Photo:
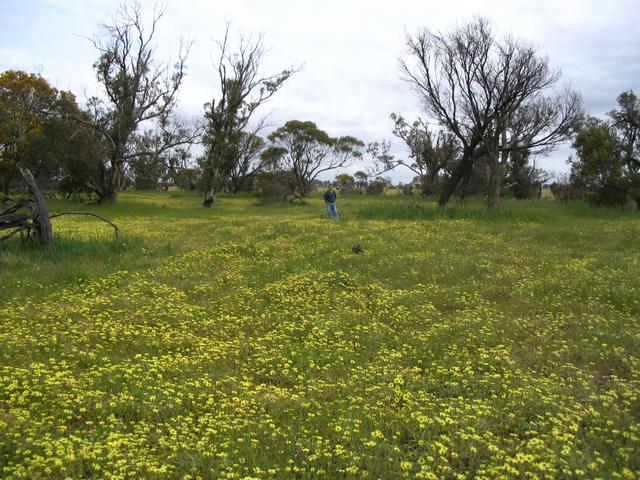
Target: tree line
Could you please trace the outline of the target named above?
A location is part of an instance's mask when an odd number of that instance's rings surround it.
[[[92,40],[98,56],[93,68],[102,93],[80,105],[72,92],[58,90],[38,74],[9,70],[0,74],[0,185],[5,195],[20,185],[20,168],[29,169],[43,190],[71,196],[91,196],[101,203],[117,202],[119,192],[126,188],[153,189],[175,187],[203,192],[202,206],[212,207],[218,192],[253,191],[265,201],[305,198],[320,178],[358,161],[370,164],[370,171],[337,175],[336,182],[346,191],[376,194],[385,189],[384,174],[398,168],[410,169],[416,177],[404,190],[437,196],[443,206],[455,195],[485,194],[489,208],[498,206],[502,195],[524,198],[537,197],[550,175],[537,167],[535,159],[571,139],[576,155],[570,159],[571,175],[551,186],[559,198],[580,197],[599,205],[622,205],[631,197],[640,210],[640,163],[638,153],[640,105],[632,90],[621,94],[607,121],[584,115],[580,94],[560,84],[561,76],[529,43],[511,36],[499,37],[482,17],[443,33],[426,29],[407,35],[400,63],[401,75],[422,106],[425,117],[411,120],[398,113],[391,113],[391,133],[407,148],[404,156],[391,155],[391,143],[385,139],[367,143],[352,136],[332,137],[311,121],[291,120],[266,135],[267,118],[259,116],[263,106],[299,71],[294,65],[265,75],[261,67],[266,50],[263,36],[242,38],[232,46],[229,24],[218,47],[212,83],[217,85],[217,95],[204,105],[201,120],[190,123],[179,117],[177,96],[182,84],[191,44],[182,42],[173,62],[159,63],[153,42],[164,12],[156,12],[146,25],[139,4],[125,4]],[[201,153],[194,158],[193,145],[199,145]]]

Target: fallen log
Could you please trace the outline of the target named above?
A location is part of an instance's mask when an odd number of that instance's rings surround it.
[[[120,232],[118,226],[106,218],[91,212],[79,212],[75,211],[50,214],[43,196],[31,172],[27,168],[19,169],[35,200],[12,200],[6,197],[2,201],[3,205],[14,203],[0,214],[0,230],[14,230],[7,235],[0,237],[0,242],[7,240],[20,232],[26,232],[28,238],[34,229],[38,235],[41,246],[46,249],[53,244],[53,232],[51,220],[65,215],[76,215],[91,216],[105,222],[114,228],[116,238],[119,238]],[[19,211],[29,209],[31,213],[23,213]]]
[[[120,231],[117,225],[113,223],[107,219],[96,214],[91,212],[81,212],[73,211],[71,212],[63,212],[55,214],[50,215],[50,219],[51,219],[66,215],[80,215],[91,216],[99,219],[107,223],[114,228],[116,238],[119,238]]]
[[[36,202],[32,204],[32,219],[33,227],[37,232],[41,246],[46,249],[53,244],[53,231],[51,226],[50,217],[47,205],[41,192],[31,172],[27,169],[18,168],[29,189]]]

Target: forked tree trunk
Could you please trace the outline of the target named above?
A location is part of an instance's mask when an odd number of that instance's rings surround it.
[[[107,184],[101,192],[102,194],[99,199],[99,203],[108,205],[118,202],[118,190],[115,185],[111,184]]]
[[[124,175],[122,163],[112,162],[112,167],[102,174],[104,179],[99,194],[98,202],[101,204],[108,204],[106,205],[117,203],[119,191],[122,189],[124,181]]]
[[[466,147],[460,160],[452,172],[450,177],[443,187],[439,200],[439,204],[442,208],[445,206],[461,181],[469,175],[473,167],[474,159],[473,152],[470,147]]]
[[[19,170],[28,186],[31,193],[35,200],[32,207],[33,221],[40,243],[43,248],[47,248],[51,246],[53,242],[53,233],[48,208],[40,190],[36,183],[34,178],[30,171],[27,168]]]

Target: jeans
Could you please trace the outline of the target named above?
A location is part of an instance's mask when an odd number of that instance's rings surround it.
[[[328,213],[328,218],[330,219],[334,219],[339,220],[339,217],[335,203],[327,203]]]

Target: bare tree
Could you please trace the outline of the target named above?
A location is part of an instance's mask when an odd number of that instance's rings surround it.
[[[170,124],[168,120],[176,106],[177,93],[185,74],[185,63],[190,45],[181,44],[177,60],[171,68],[168,64],[156,62],[154,40],[158,23],[164,14],[162,10],[154,11],[149,27],[145,27],[140,3],[123,4],[111,23],[103,25],[103,35],[92,40],[100,55],[94,66],[98,81],[104,90],[107,100],[94,99],[89,103],[93,107],[91,118],[78,117],[79,121],[92,125],[105,139],[107,154],[101,167],[98,182],[89,186],[99,197],[99,201],[109,203],[117,201],[118,193],[124,186],[126,169],[129,161],[141,154],[134,146],[133,137],[139,125],[157,121],[161,129]],[[160,151],[193,141],[194,134],[187,134],[185,139],[172,136],[169,143],[154,150]]]
[[[232,51],[229,45],[229,24],[227,26],[223,40],[218,44],[220,53],[217,63],[217,71],[220,91],[219,98],[205,105],[205,118],[206,128],[204,137],[205,153],[202,163],[206,191],[203,205],[208,208],[214,203],[216,185],[232,178],[233,187],[239,187],[245,177],[254,174],[260,166],[258,134],[265,124],[265,120],[261,119],[250,129],[250,122],[257,109],[271,98],[296,71],[293,67],[269,76],[260,76],[259,69],[265,53],[265,49],[262,34],[255,41],[241,36],[237,50]]]
[[[24,181],[27,185],[33,199],[12,200],[6,196],[2,201],[2,205],[8,208],[0,212],[0,231],[10,229],[10,233],[0,237],[0,242],[6,241],[18,234],[26,232],[28,238],[34,230],[37,235],[42,249],[50,248],[53,243],[53,232],[51,220],[58,217],[69,215],[91,216],[105,222],[114,228],[116,237],[118,237],[120,232],[118,226],[102,216],[89,212],[63,212],[51,215],[45,200],[30,170],[25,168],[18,167]]]
[[[544,92],[556,85],[560,77],[560,73],[550,69],[546,58],[538,57],[532,45],[509,37],[496,39],[487,20],[477,19],[446,34],[432,32],[426,29],[407,37],[408,57],[401,60],[400,68],[405,79],[419,95],[426,112],[455,135],[462,145],[461,157],[441,193],[440,204],[445,204],[463,178],[469,175],[476,159],[488,154],[494,173],[489,187],[495,193],[500,177],[500,153],[514,149],[548,149],[569,138],[573,124],[581,113],[581,101],[578,95],[570,91],[552,98],[544,97]]]

